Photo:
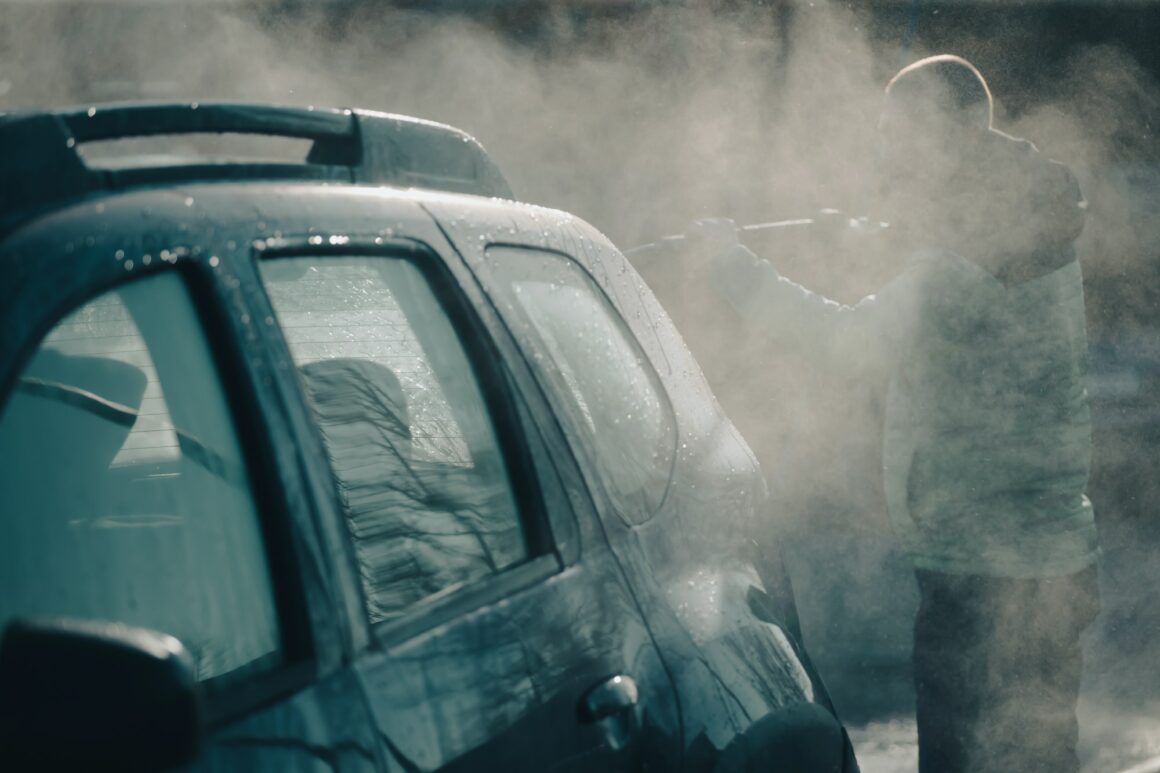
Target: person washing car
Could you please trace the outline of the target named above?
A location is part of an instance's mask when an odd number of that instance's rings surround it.
[[[1085,203],[1069,169],[1040,155],[1032,144],[993,129],[993,100],[983,75],[965,59],[943,54],[904,67],[888,84],[879,126],[882,197],[897,242],[909,257],[905,269],[879,292],[850,307],[828,300],[791,281],[740,244],[731,221],[699,221],[692,231],[712,253],[710,283],[757,331],[887,385],[882,473],[892,522],[915,567],[921,599],[913,630],[920,773],[968,771],[1077,771],[1078,726],[1075,712],[1081,673],[1080,635],[1098,613],[1097,538],[1092,508],[1085,495],[1090,457],[1090,419],[1085,386],[1086,335],[1081,271],[1073,244],[1083,227]]]

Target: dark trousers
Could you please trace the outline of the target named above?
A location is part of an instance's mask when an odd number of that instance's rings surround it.
[[[1078,734],[1076,710],[1082,667],[1080,635],[1099,611],[1099,591],[1095,566],[1074,575],[1050,579],[1018,580],[917,570],[921,601],[915,622],[914,655],[920,773],[998,772],[1009,773],[1074,773],[1080,769],[1076,753]]]

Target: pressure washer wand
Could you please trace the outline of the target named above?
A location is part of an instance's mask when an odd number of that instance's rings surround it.
[[[772,221],[768,223],[756,223],[738,226],[738,232],[746,233],[822,225],[840,230],[848,229],[863,233],[874,233],[888,229],[891,224],[872,220],[867,217],[843,217],[840,211],[835,209],[820,209],[815,217],[800,217],[786,221]],[[665,237],[624,251],[625,258],[630,258],[634,255],[642,255],[667,249],[683,243],[690,238],[685,233],[677,233],[672,236]]]
[[[817,221],[813,218],[802,218],[745,225],[738,227],[738,231],[745,232],[752,232],[775,229],[797,227],[814,225]],[[631,257],[635,254],[639,254],[675,246],[688,240],[688,236],[683,233],[663,237],[653,242],[625,250],[623,254],[627,257]]]

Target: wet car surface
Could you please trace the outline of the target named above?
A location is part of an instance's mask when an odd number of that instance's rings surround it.
[[[680,336],[636,271],[598,231],[568,214],[517,202],[475,141],[446,127],[366,113],[201,105],[103,107],[57,116],[8,116],[0,125],[7,137],[49,136],[3,166],[9,180],[0,249],[0,483],[6,511],[0,525],[0,623],[10,628],[0,659],[0,748],[14,765],[217,770],[857,770],[847,737],[803,650],[777,539],[757,527],[773,506],[754,455],[722,411]],[[85,139],[184,132],[289,133],[315,142],[308,164],[89,169],[70,151]],[[128,720],[171,716],[130,695],[114,695],[126,654],[170,664],[157,683],[189,697],[190,710],[144,736],[98,744],[86,707]],[[75,709],[62,717],[51,710],[63,694]],[[33,184],[45,164],[61,173]]]
[[[670,237],[625,252],[667,308],[704,369],[714,391],[784,494],[816,468],[824,486],[807,487],[808,496],[780,509],[801,516],[778,523],[801,615],[803,639],[853,739],[862,771],[905,773],[919,768],[911,664],[911,635],[918,599],[912,565],[895,542],[874,477],[880,467],[881,429],[866,418],[881,420],[872,388],[863,405],[825,368],[819,381],[788,347],[760,346],[710,295],[674,282],[698,256],[683,237]],[[1160,371],[1155,332],[1132,289],[1151,298],[1153,268],[1147,263],[1134,269],[1131,282],[1096,271],[1085,287],[1089,302],[1088,392],[1093,416],[1091,498],[1097,503],[1101,540],[1100,573],[1101,615],[1084,639],[1085,675],[1078,706],[1080,764],[1089,773],[1154,770],[1158,767],[1156,729],[1147,720],[1156,690],[1156,675],[1150,666],[1156,611],[1145,591],[1157,581],[1151,559],[1159,540],[1147,504],[1155,500],[1154,452],[1157,446],[1157,375]],[[853,254],[876,254],[889,231],[867,232],[861,218],[843,218],[833,209],[807,217],[743,227],[754,250],[804,273],[810,265],[851,263]],[[811,411],[840,416],[857,430],[842,432],[843,455],[824,468],[800,449],[805,437],[793,435],[792,420]],[[780,366],[759,371],[759,381],[745,371],[763,358]],[[829,447],[815,424],[809,427],[815,446]],[[777,379],[799,379],[792,389],[778,389]]]

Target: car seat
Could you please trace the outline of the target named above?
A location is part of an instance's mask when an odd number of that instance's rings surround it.
[[[498,568],[494,550],[487,544],[489,518],[475,478],[463,467],[413,458],[408,409],[399,380],[389,368],[373,361],[339,358],[307,364],[301,368],[331,460],[340,499],[355,545],[372,623],[396,617],[420,600],[494,572]],[[505,519],[509,531],[518,532],[518,520],[509,513]]]
[[[86,590],[94,578],[86,574],[92,546],[75,527],[103,516],[112,495],[110,466],[134,426],[148,381],[142,369],[112,358],[67,355],[48,347],[38,351],[19,379],[0,418],[0,493],[5,511],[0,530],[0,587],[6,588],[0,622],[15,614],[81,614],[89,611]]]
[[[111,358],[67,355],[48,347],[38,351],[20,378],[6,408],[0,426],[0,490],[5,491],[8,504],[13,505],[12,495],[29,494],[31,501],[21,504],[44,512],[62,514],[67,508],[53,507],[60,497],[91,501],[99,496],[111,464],[136,422],[147,383],[144,371],[131,364]]]

